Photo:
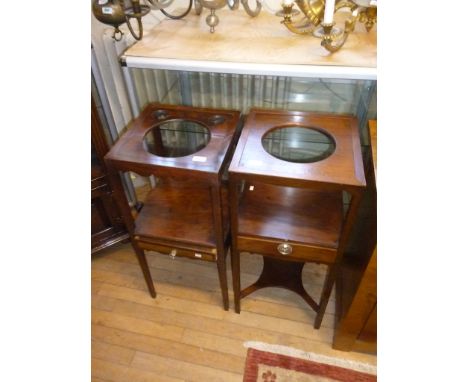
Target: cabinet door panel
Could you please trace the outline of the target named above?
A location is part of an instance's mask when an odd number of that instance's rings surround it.
[[[100,121],[94,100],[92,98],[91,108],[92,112],[91,125],[91,161],[92,163],[91,170],[91,241],[92,253],[124,240],[128,238],[128,234],[120,216],[120,213],[112,197],[112,192],[108,183],[106,168],[104,164],[103,158],[109,149],[105,137],[102,125]]]

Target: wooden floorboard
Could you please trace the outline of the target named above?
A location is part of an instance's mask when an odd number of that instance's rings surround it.
[[[93,357],[91,362],[92,378],[98,378],[108,382],[181,382],[185,381],[185,379],[169,377],[169,376],[159,373],[152,372],[147,370],[142,370],[141,368],[125,366],[116,363],[103,360]]]
[[[158,294],[156,300],[150,297],[135,256],[129,243],[106,250],[92,258],[92,381],[101,382],[145,381],[241,381],[247,349],[243,346],[245,341],[257,341],[293,347],[302,350],[340,358],[376,364],[376,356],[358,353],[336,351],[331,348],[334,320],[334,303],[330,301],[320,331],[313,328],[314,313],[302,299],[291,292],[276,288],[263,289],[242,300],[242,311],[237,315],[233,310],[233,303],[230,270],[228,270],[231,309],[227,312],[222,309],[221,297],[215,264],[187,259],[171,259],[161,254],[147,253],[148,260]],[[308,263],[304,269],[303,277],[306,288],[313,296],[318,298],[325,273],[325,267]],[[242,286],[254,281],[261,271],[262,263],[261,257],[241,254]]]
[[[93,357],[104,360],[128,366],[132,361],[135,355],[135,350],[126,347],[114,345],[107,343],[99,341],[93,339],[91,349]]]
[[[242,373],[244,364],[244,360],[242,356],[233,355],[217,351],[207,349],[198,345],[194,345],[176,341],[172,341],[155,337],[97,325],[92,328],[92,339],[119,348],[125,347],[132,351],[137,351],[155,355],[196,365],[211,367],[216,364],[215,368],[220,370],[237,373]]]
[[[169,285],[180,285],[188,289],[199,289],[211,291],[220,294],[215,264],[210,263],[177,258],[173,260],[169,260],[166,256],[153,253],[149,253],[148,258],[152,275],[155,282],[159,285],[160,282],[169,281]],[[100,279],[98,270],[102,272],[113,272],[135,277],[135,279],[127,278],[127,282],[126,286],[139,289],[147,290],[141,277],[141,271],[133,255],[128,253],[118,253],[114,260],[102,262],[98,261],[93,268],[93,275],[95,280],[109,282],[109,277],[102,273]],[[286,290],[280,289],[268,289],[257,292],[254,298],[292,306],[296,306],[298,301],[303,302],[301,298]],[[318,277],[314,275],[314,281],[321,281],[315,283],[306,281],[304,284],[307,291],[315,298],[319,298],[324,276],[325,268]],[[242,273],[242,285],[248,285],[256,280],[256,275],[260,274],[261,266],[261,259],[258,272],[254,275]],[[332,295],[328,309],[334,309],[334,297]],[[230,269],[228,266],[228,278],[230,281]],[[203,283],[199,283],[201,275],[203,278]],[[116,285],[122,285],[123,279],[121,275],[122,280]],[[317,269],[313,269],[312,272],[317,272]],[[247,259],[251,256],[243,256]],[[304,302],[304,307],[308,306]]]

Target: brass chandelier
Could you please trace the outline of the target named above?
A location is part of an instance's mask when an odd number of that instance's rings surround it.
[[[350,33],[354,31],[356,22],[364,23],[367,31],[369,32],[377,21],[377,0],[284,0],[282,4],[283,11],[279,14],[284,17],[282,23],[292,32],[298,34],[307,35],[311,34],[322,39],[321,45],[332,53],[338,51],[345,43]],[[335,12],[346,8],[350,10],[350,15],[345,22],[344,29],[335,27],[334,16]],[[294,12],[293,6],[295,3],[305,17],[300,23],[293,23],[292,16],[299,13],[298,11]]]
[[[377,0],[282,0],[282,10],[276,13],[283,18],[282,24],[294,33],[304,35],[312,35],[322,39],[321,45],[330,52],[336,52],[344,45],[350,33],[354,31],[356,22],[363,23],[369,32],[377,21]],[[93,0],[93,13],[98,20],[115,28],[113,38],[118,41],[122,38],[123,33],[119,28],[122,24],[126,23],[133,37],[140,41],[143,35],[142,18],[152,10],[159,10],[167,17],[173,19],[182,19],[194,8],[197,15],[202,13],[203,8],[207,8],[210,12],[206,18],[206,22],[213,34],[220,18],[215,14],[216,10],[227,6],[232,10],[238,9],[241,3],[248,16],[254,17],[258,15],[262,8],[262,0],[256,0],[255,9],[250,8],[248,0],[186,0],[188,5],[174,13],[168,10],[175,0],[141,0],[146,4],[141,4],[140,0]],[[343,9],[349,9],[349,15],[344,24],[343,28],[337,27],[334,18],[335,13]],[[304,17],[296,23],[292,17],[301,13]],[[138,32],[131,26],[132,19],[136,20]],[[300,11],[294,8],[296,4]]]
[[[248,0],[187,0],[187,6],[177,13],[171,13],[168,9],[175,0],[142,0],[147,4],[141,4],[139,0],[130,0],[132,4],[128,5],[128,0],[94,0],[92,9],[95,17],[101,22],[114,27],[114,31],[113,38],[117,41],[121,40],[123,33],[119,28],[122,24],[126,23],[133,37],[137,40],[141,40],[143,35],[142,18],[152,10],[159,10],[167,17],[173,19],[183,19],[194,6],[196,15],[201,15],[203,8],[207,8],[211,12],[206,18],[206,23],[210,28],[210,32],[214,32],[216,26],[219,22],[219,18],[215,12],[227,5],[232,10],[238,9],[241,2],[246,13],[252,17],[257,16],[260,12],[262,7],[261,0],[256,0],[256,8],[251,10]],[[138,28],[138,32],[132,27],[131,20],[135,18]]]

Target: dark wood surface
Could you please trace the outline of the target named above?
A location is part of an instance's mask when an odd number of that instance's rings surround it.
[[[366,165],[367,187],[362,208],[358,217],[358,230],[354,233],[351,244],[344,256],[337,283],[336,314],[337,320],[333,345],[334,349],[346,351],[359,351],[376,353],[377,349],[377,222],[377,192],[376,188],[377,150],[377,121],[369,121],[369,128],[372,156]]]
[[[109,149],[95,103],[93,97],[91,100],[91,205],[91,253],[93,254],[118,243],[127,240],[129,236],[112,195],[107,175],[107,171],[104,162],[104,157]]]
[[[376,352],[377,324],[377,305],[376,302],[371,310],[370,308],[370,313],[368,318],[359,334],[357,341],[367,343],[373,347],[373,352]]]
[[[239,205],[239,236],[250,236],[275,239],[333,248],[337,248],[343,218],[342,197],[342,192],[318,192],[307,189],[279,186],[260,183],[249,183],[249,187],[244,194]]]
[[[365,186],[365,177],[361,155],[361,148],[357,122],[354,117],[329,114],[319,114],[306,112],[265,110],[253,108],[250,112],[245,123],[238,145],[239,149],[235,153],[229,168],[230,176],[241,174],[243,179],[254,179],[277,184],[302,187],[312,187],[317,186],[322,190],[327,188],[336,189],[336,185],[340,184],[349,189],[355,187],[359,189]],[[334,153],[324,160],[312,163],[292,163],[276,158],[263,149],[262,138],[268,131],[285,126],[296,126],[311,127],[325,132],[332,137],[336,145]]]
[[[241,298],[245,297],[254,292],[260,289],[268,287],[278,287],[290,290],[296,293],[302,297],[313,310],[318,311],[319,305],[310,296],[306,291],[302,282],[302,272],[305,262],[294,262],[284,261],[274,258],[263,256],[264,265],[261,274],[256,282],[243,290],[240,293]]]
[[[236,111],[217,109],[207,109],[168,105],[154,104],[148,105],[142,112],[140,116],[129,125],[128,130],[111,149],[107,156],[107,160],[112,161],[112,166],[121,171],[133,171],[146,176],[152,175],[176,177],[180,178],[193,177],[199,180],[212,180],[216,182],[229,156],[228,150],[235,138],[236,130],[240,117],[240,113]],[[157,124],[174,119],[187,120],[193,121],[205,126],[210,130],[211,137],[208,145],[200,151],[184,157],[164,157],[151,154],[144,149],[143,144],[145,134]],[[162,120],[157,117],[158,110],[166,113]],[[216,123],[217,116],[223,116],[224,122]],[[203,157],[205,161],[197,161],[196,157]]]
[[[118,172],[130,171],[146,176],[154,175],[158,180],[135,220],[130,212],[123,192],[119,193],[119,201],[121,208],[126,208],[125,221],[131,235],[132,243],[140,259],[144,261],[144,250],[154,250],[199,260],[216,261],[224,309],[229,309],[226,269],[226,258],[228,247],[229,231],[228,210],[225,186],[222,180],[239,133],[240,112],[218,109],[207,109],[156,104],[149,104],[130,125],[128,130],[106,156],[106,162],[112,170],[114,183],[118,183]],[[204,126],[209,130],[210,139],[207,145],[198,152],[180,157],[159,156],[146,150],[144,144],[145,135],[158,124],[172,120],[185,120],[195,122]],[[150,291],[153,286],[149,272],[143,267]],[[161,140],[155,139],[155,145],[162,144]]]
[[[352,287],[352,283],[353,277],[358,280],[358,286],[354,293],[350,293],[340,290],[339,293],[343,294],[336,303],[347,304],[346,310],[337,316],[338,322],[335,332],[333,344],[334,349],[346,351],[362,351],[375,353],[377,349],[377,271],[377,251],[375,250],[372,254],[368,263],[363,270],[355,265],[345,264],[343,273],[339,276],[345,280],[341,280],[342,288]],[[348,269],[354,267],[354,273]]]
[[[176,241],[184,243],[216,248],[216,239],[213,227],[212,204],[209,185],[193,181],[175,181],[171,179],[160,178],[156,187],[151,190],[144,202],[144,207],[135,221],[135,235],[157,239]],[[223,192],[225,206],[227,203],[227,188]],[[227,210],[225,207],[224,220],[227,224]]]
[[[336,279],[344,247],[349,237],[357,212],[365,182],[359,137],[356,119],[351,117],[310,113],[253,109],[248,115],[229,169],[232,245],[231,254],[235,308],[236,312],[240,313],[240,299],[258,289],[272,285],[296,291],[317,313],[313,327],[319,329]],[[336,145],[334,153],[326,159],[311,163],[294,163],[282,160],[267,153],[262,144],[262,138],[268,131],[285,126],[302,126],[321,131],[332,137]],[[315,302],[302,288],[301,270],[305,261],[321,262],[329,266],[319,303]],[[264,268],[257,282],[242,290],[240,283],[240,255],[241,250],[264,254]],[[342,216],[342,191],[347,191],[352,197],[346,216]],[[281,254],[277,246],[282,243],[293,249],[290,255]],[[297,265],[289,265],[288,261],[295,261]]]

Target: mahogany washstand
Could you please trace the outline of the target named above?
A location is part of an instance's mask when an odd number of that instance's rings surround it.
[[[229,305],[226,272],[226,254],[230,243],[226,180],[227,168],[238,132],[240,113],[235,111],[164,105],[154,103],[148,105],[131,124],[127,132],[123,135],[106,156],[106,161],[121,210],[122,209],[132,245],[141,265],[150,294],[155,298],[156,295],[144,251],[149,250],[176,256],[216,262],[222,294],[224,310],[228,310]],[[118,171],[131,171],[144,176],[154,175],[158,180],[147,196],[142,208],[134,219],[124,194]]]
[[[252,109],[246,120],[229,169],[229,184],[232,242],[231,253],[235,311],[240,313],[240,299],[261,288],[268,287],[282,287],[298,293],[317,313],[313,327],[319,328],[334,284],[346,241],[355,218],[365,181],[357,121],[354,117],[349,116],[304,112]],[[306,262],[314,262],[328,265],[327,274],[318,304],[305,290],[302,281],[302,270]],[[263,254],[264,266],[259,279],[253,284],[242,290],[240,284],[240,252]],[[345,214],[343,203],[343,191],[352,197]]]

